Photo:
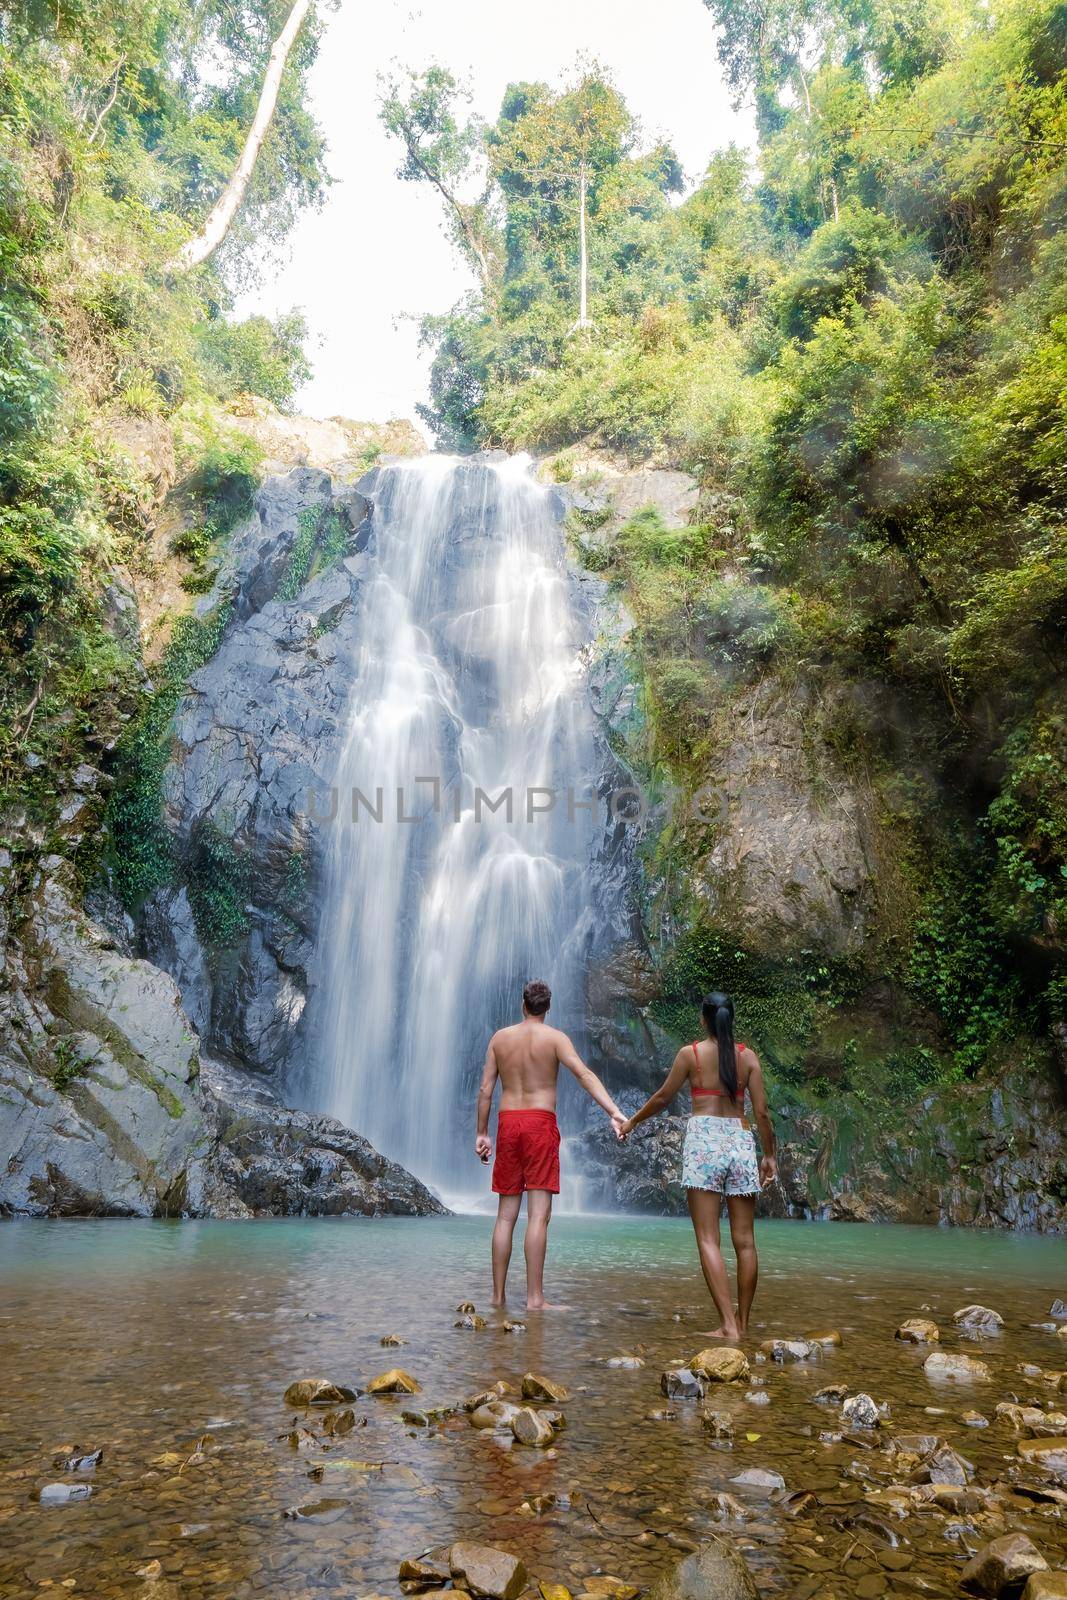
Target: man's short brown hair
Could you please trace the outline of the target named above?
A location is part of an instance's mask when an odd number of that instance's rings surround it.
[[[542,1016],[546,1014],[551,1004],[551,990],[547,984],[540,980],[533,980],[526,984],[523,991],[523,1004],[528,1013],[535,1016]]]

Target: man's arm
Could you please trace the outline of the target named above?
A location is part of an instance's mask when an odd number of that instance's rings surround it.
[[[598,1077],[581,1059],[568,1036],[557,1030],[556,1052],[558,1061],[573,1074],[581,1086],[609,1116],[617,1136],[623,1138],[622,1130],[626,1120],[624,1115]]]
[[[642,1122],[666,1110],[687,1079],[689,1068],[689,1051],[680,1050],[664,1083],[628,1121],[627,1133]]]
[[[746,1050],[745,1055],[752,1058],[747,1084],[753,1111],[759,1131],[761,1151],[760,1172],[761,1185],[765,1186],[778,1177],[778,1170],[775,1132],[771,1121],[761,1066],[754,1052]]]
[[[475,1147],[476,1153],[483,1162],[488,1161],[492,1147],[488,1132],[488,1125],[492,1100],[498,1076],[498,1070],[495,1053],[495,1034],[489,1042],[477,1098],[477,1123]]]

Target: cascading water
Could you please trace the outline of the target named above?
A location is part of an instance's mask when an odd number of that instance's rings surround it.
[[[487,1186],[473,1155],[474,1091],[490,1033],[518,1016],[522,982],[543,976],[554,990],[552,1020],[580,1038],[579,995],[590,922],[589,862],[597,841],[595,816],[589,809],[595,764],[593,719],[585,697],[578,624],[570,602],[561,531],[547,491],[533,480],[527,460],[431,457],[381,468],[373,488],[375,537],[346,734],[335,777],[339,810],[330,832],[326,910],[323,922],[324,1062],[316,1100],[441,1192],[459,1196]]]

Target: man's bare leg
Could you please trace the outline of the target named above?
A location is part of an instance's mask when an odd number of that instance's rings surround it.
[[[727,1196],[731,1236],[737,1262],[738,1300],[738,1321],[742,1334],[747,1330],[750,1312],[757,1284],[758,1272],[758,1261],[754,1237],[755,1196]]]
[[[522,1194],[503,1194],[498,1197],[498,1213],[492,1237],[493,1306],[502,1307],[506,1302],[506,1282],[512,1250],[513,1230],[521,1208]]]
[[[564,1309],[548,1305],[544,1298],[543,1275],[547,1246],[547,1236],[552,1207],[552,1192],[545,1190],[527,1190],[527,1222],[524,1247],[527,1277],[527,1310]]]
[[[704,1277],[723,1324],[708,1336],[733,1340],[740,1337],[740,1330],[733,1306],[729,1281],[721,1252],[719,1231],[721,1198],[716,1192],[690,1188],[687,1192],[690,1213],[694,1228]]]

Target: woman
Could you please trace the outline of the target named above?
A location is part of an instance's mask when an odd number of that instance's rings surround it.
[[[761,1067],[755,1052],[742,1043],[734,1044],[734,1004],[728,995],[719,992],[708,995],[701,1004],[707,1038],[680,1049],[665,1083],[624,1126],[624,1137],[641,1122],[665,1110],[688,1078],[693,1104],[684,1141],[683,1174],[704,1276],[721,1319],[721,1327],[709,1336],[734,1340],[745,1334],[757,1283],[758,1265],[754,1239],[755,1198],[760,1188],[777,1178],[776,1141],[769,1115]],[[738,1300],[736,1316],[720,1247],[721,1196],[726,1195],[731,1234],[737,1260]],[[746,1091],[759,1129],[762,1153],[758,1166],[754,1138],[744,1113]]]

